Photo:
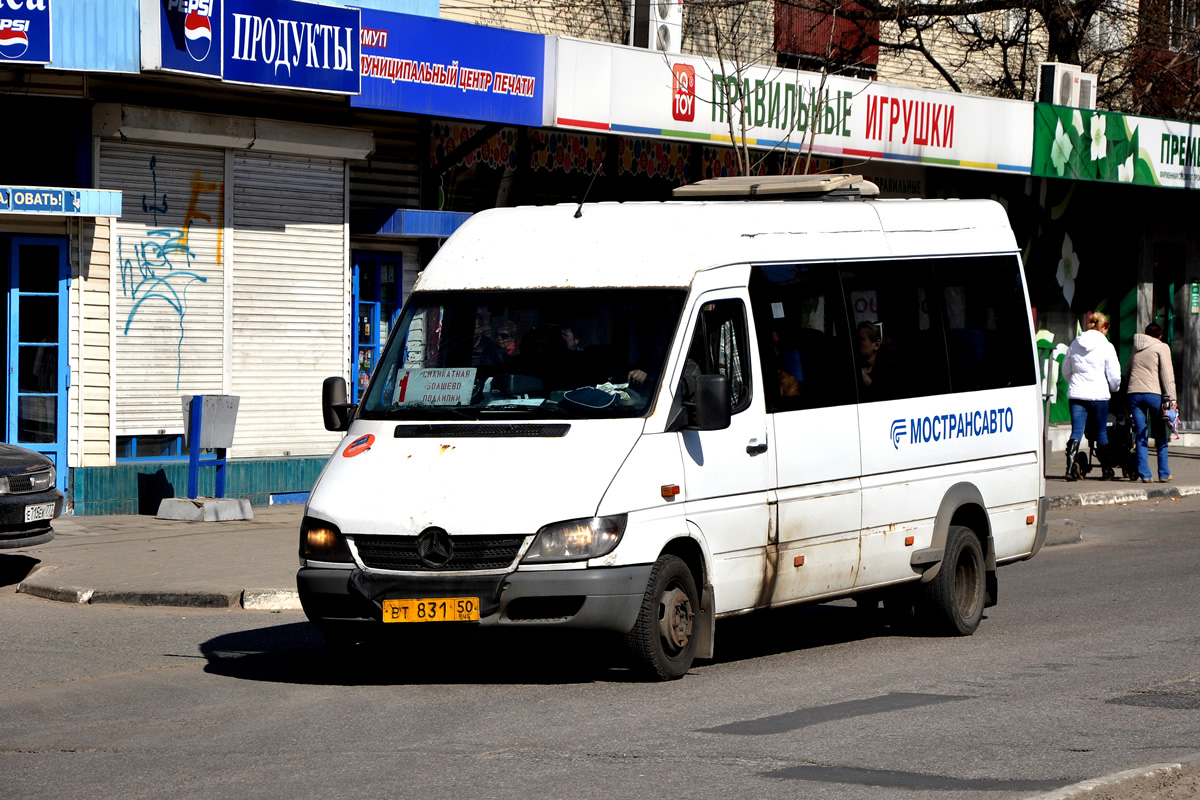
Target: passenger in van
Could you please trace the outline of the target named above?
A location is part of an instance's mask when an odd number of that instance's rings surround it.
[[[1112,479],[1115,475],[1107,434],[1108,406],[1111,393],[1119,390],[1121,381],[1121,369],[1115,349],[1107,338],[1110,322],[1109,317],[1101,312],[1092,312],[1089,316],[1087,329],[1072,342],[1062,363],[1062,375],[1068,382],[1068,393],[1072,430],[1066,449],[1066,480],[1073,481],[1082,477],[1081,470],[1075,459],[1089,419],[1096,425],[1096,454],[1101,466],[1103,480]]]
[[[564,323],[561,328],[561,333],[565,347],[569,351],[582,351],[584,348],[578,327],[570,323]]]
[[[886,358],[880,353],[883,342],[883,323],[879,321],[863,321],[857,327],[858,344],[857,355],[859,374],[860,392],[864,400],[883,400],[889,390],[888,371],[886,367]]]
[[[803,378],[802,362],[798,350],[784,343],[781,329],[777,328],[771,332],[774,351],[779,393],[781,397],[798,397],[801,393],[801,382]]]

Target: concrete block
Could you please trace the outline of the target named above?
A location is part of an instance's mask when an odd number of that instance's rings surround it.
[[[161,520],[202,521],[209,522],[216,521],[249,520],[254,518],[249,500],[236,498],[166,498],[160,503],[156,518]]]
[[[292,589],[248,589],[243,590],[242,597],[242,608],[249,610],[265,610],[269,611],[286,610],[301,610],[302,608],[297,591]]]

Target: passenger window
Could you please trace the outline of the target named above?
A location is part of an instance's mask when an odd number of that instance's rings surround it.
[[[1012,256],[991,256],[982,258],[958,259],[940,259],[934,266],[944,304],[951,385],[955,393],[1034,384],[1036,378],[1030,328],[1021,281],[1019,262]]]
[[[872,402],[949,393],[950,387],[946,348],[939,302],[931,265],[928,260],[852,263],[841,268],[841,275],[853,325],[859,402]]]
[[[730,379],[730,407],[733,414],[750,405],[750,366],[747,348],[747,329],[744,305],[740,300],[722,300],[704,304],[699,315],[689,350],[683,378],[685,395],[690,394],[688,383],[697,375],[723,375]]]
[[[828,407],[854,403],[856,399],[852,354],[843,298],[834,265],[828,264],[758,266],[752,270],[750,293],[764,371],[762,378],[768,410],[772,412]]]

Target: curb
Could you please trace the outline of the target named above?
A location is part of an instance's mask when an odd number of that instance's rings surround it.
[[[262,611],[303,610],[295,589],[274,589],[252,588],[237,590],[188,590],[174,591],[152,590],[101,590],[56,584],[51,580],[39,580],[35,578],[51,579],[58,566],[45,566],[37,569],[16,586],[16,592],[54,601],[76,604],[105,604],[139,606],[159,606],[189,608],[237,608]]]
[[[241,596],[241,607],[248,610],[263,610],[270,611],[293,610],[302,610],[297,590],[291,589],[244,589]]]
[[[1098,778],[1087,780],[1044,793],[1030,796],[1027,800],[1071,800],[1082,796],[1106,797],[1102,790],[1116,787],[1120,784],[1147,778],[1154,778],[1157,785],[1166,785],[1166,781],[1171,780],[1170,772],[1179,772],[1181,776],[1183,771],[1200,766],[1200,751],[1184,757],[1177,762],[1155,764],[1131,769]]]
[[[1113,490],[1081,493],[1073,495],[1047,496],[1047,509],[1055,509],[1086,506],[1109,505],[1140,501],[1200,495],[1200,486],[1182,486],[1145,489]]]

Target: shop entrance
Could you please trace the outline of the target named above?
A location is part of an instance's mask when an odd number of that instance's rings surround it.
[[[401,307],[403,261],[400,253],[391,254],[356,251],[354,255],[353,287],[355,316],[352,345],[355,358],[351,402],[358,402],[359,393],[365,388],[376,363],[382,346],[386,341],[392,323]]]
[[[4,248],[8,280],[4,303],[6,344],[5,441],[42,453],[51,459],[56,468],[58,489],[66,487],[67,399],[70,372],[65,344],[68,340],[67,290],[69,286],[66,239],[42,237],[11,237]]]
[[[1162,327],[1164,333],[1163,340],[1170,345],[1182,331],[1177,329],[1177,317],[1176,292],[1183,290],[1185,258],[1185,245],[1181,243],[1169,243],[1159,242],[1154,245],[1153,297],[1154,309],[1154,321]]]

